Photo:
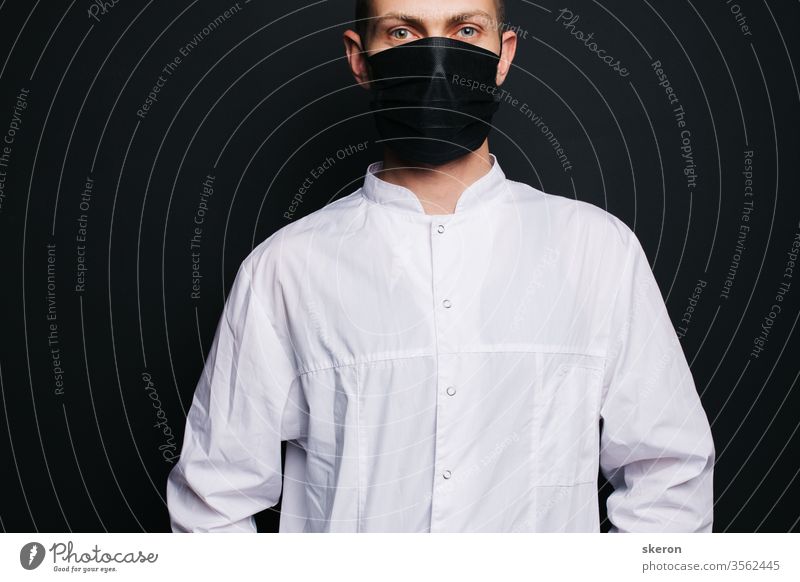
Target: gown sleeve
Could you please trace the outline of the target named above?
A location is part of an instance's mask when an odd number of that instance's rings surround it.
[[[603,421],[600,443],[600,469],[614,489],[607,501],[607,513],[612,525],[610,532],[711,532],[713,517],[713,470],[715,450],[709,424],[683,351],[644,251],[633,232],[625,227],[627,233],[621,277],[612,312],[601,411]]]
[[[172,532],[256,532],[254,514],[277,504],[282,490],[281,441],[298,437],[300,425],[292,403],[298,387],[296,368],[284,324],[265,305],[256,294],[246,259],[240,267],[226,302],[187,416],[181,455],[167,479],[167,502]]]

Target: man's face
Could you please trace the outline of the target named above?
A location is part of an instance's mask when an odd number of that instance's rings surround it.
[[[451,38],[470,43],[500,54],[500,25],[497,21],[497,9],[495,0],[372,0],[372,17],[368,24],[368,32],[364,48],[368,55],[422,38],[434,36]]]
[[[367,25],[368,31],[363,39],[353,30],[344,31],[344,43],[351,72],[358,83],[367,90],[370,86],[367,56],[406,43],[432,36],[452,38],[481,47],[501,56],[497,67],[496,85],[502,85],[509,71],[515,54],[517,39],[514,30],[504,30],[503,23],[498,22],[496,0],[372,0],[371,17]]]

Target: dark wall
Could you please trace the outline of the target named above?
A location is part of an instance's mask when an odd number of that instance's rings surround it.
[[[363,89],[354,86],[344,61],[341,34],[352,17],[351,1],[293,3],[216,1],[107,2],[0,2],[0,140],[0,195],[1,311],[0,331],[0,466],[4,478],[0,525],[4,531],[169,531],[164,482],[180,448],[185,416],[230,285],[241,258],[276,229],[358,188],[367,165],[381,157]],[[491,146],[509,177],[552,193],[588,200],[622,218],[636,231],[650,259],[712,424],[717,451],[715,531],[798,531],[798,341],[795,329],[800,301],[800,270],[794,265],[800,233],[797,175],[800,91],[797,78],[799,6],[797,2],[602,1],[575,0],[568,5],[508,0],[508,22],[521,36],[516,61],[506,86],[509,98],[496,117]],[[292,205],[298,190],[325,158],[364,141],[366,148],[343,155]],[[277,531],[277,507],[258,516],[260,531]],[[233,10],[213,30],[205,28],[227,9]],[[620,62],[616,67],[600,60],[594,48]]]

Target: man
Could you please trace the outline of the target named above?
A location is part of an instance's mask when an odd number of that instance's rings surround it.
[[[507,179],[488,147],[489,120],[497,106],[497,88],[509,73],[516,46],[515,33],[502,27],[502,7],[491,0],[452,0],[435,3],[418,0],[375,0],[357,3],[361,29],[344,33],[348,62],[357,82],[372,91],[372,112],[386,147],[383,162],[369,166],[362,188],[275,232],[244,258],[233,284],[187,419],[182,455],[168,480],[168,503],[173,531],[255,531],[253,514],[276,504],[283,490],[280,532],[599,531],[597,476],[600,469],[615,488],[607,503],[612,532],[711,532],[714,444],[693,380],[646,257],[635,235],[621,220],[590,204],[550,194]],[[283,481],[280,443],[289,440]]]

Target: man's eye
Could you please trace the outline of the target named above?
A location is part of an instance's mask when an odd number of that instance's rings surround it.
[[[459,30],[459,34],[467,38],[475,36],[477,34],[477,30],[475,28],[467,26]]]
[[[390,35],[394,38],[398,40],[406,40],[409,36],[409,31],[406,29],[396,29],[391,31]]]

